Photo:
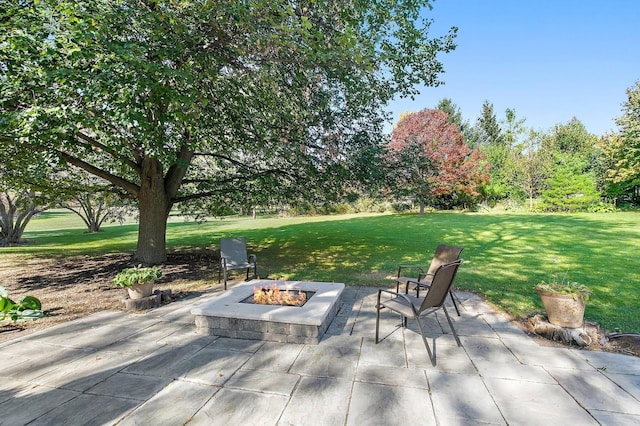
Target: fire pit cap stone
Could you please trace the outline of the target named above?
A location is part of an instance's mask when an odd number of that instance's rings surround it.
[[[339,301],[345,286],[344,283],[293,281],[265,280],[253,280],[233,287],[228,291],[205,302],[191,309],[192,314],[198,316],[208,316],[228,318],[238,318],[287,323],[294,323],[308,325],[321,325],[332,310],[331,308]],[[254,287],[271,287],[274,283],[281,289],[291,289],[316,292],[302,307],[294,306],[266,305],[241,303],[245,299],[253,294]]]

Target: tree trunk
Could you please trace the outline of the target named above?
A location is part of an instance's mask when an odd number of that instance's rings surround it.
[[[33,193],[29,193],[19,194],[13,197],[7,192],[0,194],[0,245],[10,245],[20,243],[22,236],[27,225],[34,216],[39,213],[48,209],[48,207],[38,207],[33,200]]]
[[[534,193],[533,188],[530,188],[529,193],[529,211],[532,212],[533,212],[533,207]]]
[[[167,221],[172,202],[165,189],[162,166],[160,162],[153,158],[148,157],[143,160],[140,190],[138,195],[139,213],[139,228],[137,248],[135,260],[145,265],[155,265],[166,261],[166,229]]]

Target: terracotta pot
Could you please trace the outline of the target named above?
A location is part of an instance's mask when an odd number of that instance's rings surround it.
[[[129,295],[130,299],[137,300],[135,299],[140,299],[151,296],[153,290],[154,282],[152,281],[141,284],[138,284],[127,288]]]
[[[581,294],[569,294],[548,292],[537,290],[546,311],[550,323],[559,326],[569,328],[579,328],[583,326],[583,321],[585,306],[584,301]]]

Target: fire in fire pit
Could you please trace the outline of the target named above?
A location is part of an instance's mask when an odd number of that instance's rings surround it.
[[[314,293],[314,292],[286,289],[282,290],[275,284],[273,284],[269,287],[253,287],[253,295],[241,302],[248,303],[271,305],[298,306],[303,306],[309,297],[310,298]]]

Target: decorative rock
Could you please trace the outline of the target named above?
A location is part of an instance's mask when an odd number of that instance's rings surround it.
[[[138,299],[124,299],[123,301],[126,310],[144,310],[159,307],[161,303],[162,298],[161,294],[154,294],[150,296]]]
[[[161,297],[161,302],[164,303],[169,303],[173,301],[173,298],[171,289],[166,289],[168,290],[156,290],[155,289],[154,294],[159,294]]]
[[[552,324],[543,315],[537,315],[529,319],[535,333],[554,341],[562,342],[568,344],[574,343],[580,346],[589,346],[592,342],[592,338],[588,332],[584,327],[574,328],[568,328]]]

